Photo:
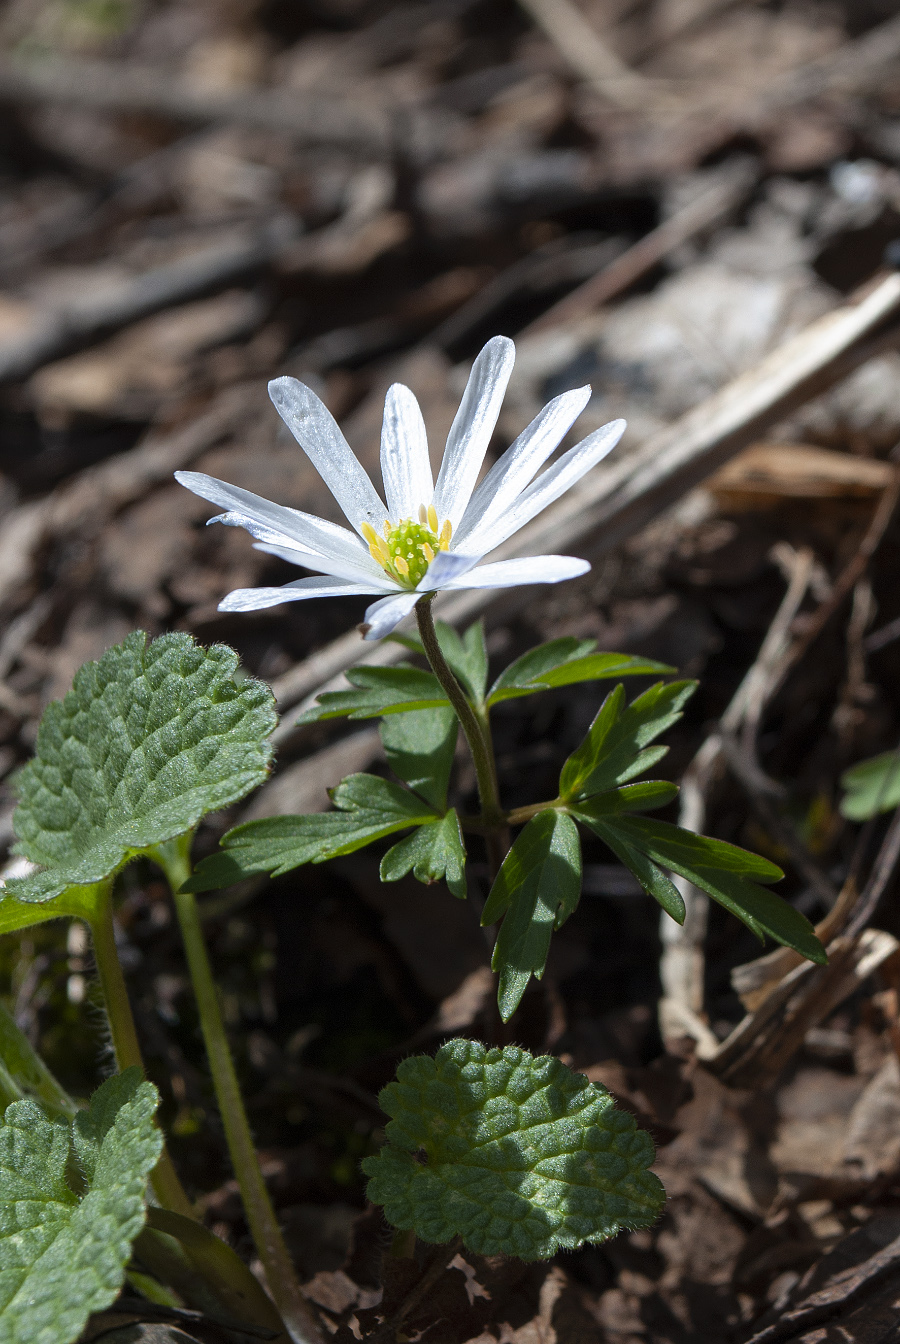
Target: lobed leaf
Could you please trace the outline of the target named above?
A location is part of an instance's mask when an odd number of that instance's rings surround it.
[[[488,661],[482,620],[476,621],[461,637],[450,624],[438,620],[434,623],[437,639],[444,657],[469,698],[477,704],[484,700],[488,673]],[[394,634],[387,637],[422,657],[426,657],[424,646],[417,635]]]
[[[697,683],[691,680],[666,684],[658,682],[623,709],[624,687],[620,684],[606,697],[591,726],[585,739],[564,764],[560,777],[560,798],[574,800],[615,788],[649,769],[667,753],[667,747],[649,747],[650,743],[680,719],[683,706],[696,689]]]
[[[722,841],[696,834],[668,823],[646,817],[625,815],[600,817],[582,807],[573,813],[598,834],[631,869],[649,892],[660,899],[627,855],[636,852],[647,862],[676,873],[704,890],[745,924],[763,942],[765,934],[814,962],[826,964],[827,956],[809,921],[790,904],[761,885],[779,880],[783,875],[778,867],[761,857]]]
[[[566,685],[623,676],[666,674],[676,670],[666,665],[649,659],[615,653],[596,653],[596,640],[567,637],[547,642],[529,651],[506,668],[493,684],[487,700],[489,706],[511,699]]]
[[[79,1336],[89,1315],[108,1306],[119,1293],[133,1242],[144,1223],[146,1180],[160,1154],[162,1139],[152,1120],[159,1099],[152,1085],[141,1080],[138,1068],[107,1080],[93,1096],[88,1111],[79,1113],[72,1123],[49,1120],[33,1100],[23,1100],[8,1106],[0,1130],[0,1344],[69,1344]],[[87,1190],[80,1199],[67,1182],[67,1169],[74,1149]]]
[[[443,878],[452,894],[459,899],[465,899],[467,894],[465,870],[466,853],[457,815],[454,809],[450,809],[442,819],[419,826],[415,832],[392,847],[382,859],[380,867],[380,877],[383,882],[397,881],[411,871],[417,880],[429,885]]]
[[[446,695],[433,673],[402,664],[394,667],[373,667],[363,666],[349,669],[345,674],[353,689],[323,693],[316,704],[301,715],[296,723],[303,724],[345,716],[354,720],[389,715],[423,709],[450,706]]]
[[[608,1092],[549,1056],[536,1057],[515,1046],[489,1050],[479,1043],[460,1039],[443,1046],[434,1058],[419,1056],[404,1060],[378,1100],[390,1118],[384,1148],[361,1164],[370,1178],[367,1193],[396,1228],[413,1231],[428,1242],[446,1243],[458,1234],[470,1250],[486,1255],[507,1254],[531,1261],[610,1238],[624,1228],[649,1227],[663,1211],[664,1190],[649,1168],[654,1156],[652,1141],[629,1114],[617,1110]]]
[[[861,762],[844,772],[841,778],[842,787],[847,791],[840,805],[841,814],[849,820],[858,821],[868,820],[880,813],[890,811],[900,805],[900,754],[895,750]]]
[[[20,802],[12,819],[19,842],[15,850],[43,867],[43,871],[7,882],[8,890],[20,901],[46,902],[71,887],[101,882],[135,854],[190,830],[204,815],[237,801],[266,778],[271,758],[268,737],[277,722],[271,692],[263,683],[249,679],[236,685],[237,655],[222,644],[203,650],[185,633],[168,634],[147,644],[147,636],[139,630],[76,673],[71,692],[45,710],[38,733],[34,758],[15,776]]]
[[[576,909],[581,893],[581,851],[577,829],[569,815],[551,808],[534,816],[519,834],[505,859],[481,914],[484,927],[504,918],[493,951],[492,968],[499,973],[498,1003],[503,1021],[508,1021],[518,1006],[532,975],[542,978],[554,928],[558,929]]]
[[[380,734],[389,764],[395,774],[441,812],[446,808],[448,785],[458,737],[459,723],[454,710],[449,706],[443,709],[420,710],[385,718],[380,727]]]
[[[317,863],[350,853],[382,837],[402,829],[441,820],[432,809],[415,794],[391,782],[369,774],[353,774],[342,781],[332,793],[337,812],[264,818],[237,826],[221,838],[222,851],[202,860],[184,889],[199,892],[215,889],[266,871],[277,877],[307,863]]]

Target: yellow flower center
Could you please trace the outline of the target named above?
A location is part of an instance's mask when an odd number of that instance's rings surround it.
[[[386,519],[384,526],[384,536],[380,537],[368,523],[362,524],[362,531],[374,559],[391,577],[408,589],[415,589],[424,576],[437,551],[448,549],[452,533],[452,525],[447,519],[440,528],[436,511],[433,506],[420,505],[418,522],[408,517],[395,525]]]

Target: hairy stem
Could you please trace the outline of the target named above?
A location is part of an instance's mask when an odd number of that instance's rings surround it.
[[[106,1007],[117,1065],[120,1071],[136,1065],[146,1077],[146,1072],[115,941],[111,893],[112,880],[98,885],[95,917],[90,921],[95,959]],[[197,1217],[180,1181],[165,1145],[150,1178],[151,1185],[161,1206],[190,1218]]]
[[[428,595],[418,602],[415,609],[421,638],[429,662],[459,719],[471,753],[475,769],[492,878],[496,876],[508,848],[507,828],[499,800],[495,762],[489,724],[486,711],[479,715],[473,708],[440,649],[431,608],[433,597]]]
[[[189,851],[192,836],[188,834],[152,850],[153,856],[161,865],[172,887],[216,1096],[231,1158],[253,1239],[274,1301],[295,1344],[321,1344],[322,1334],[313,1310],[303,1297],[261,1172],[229,1046],[194,894],[179,890],[191,874]]]

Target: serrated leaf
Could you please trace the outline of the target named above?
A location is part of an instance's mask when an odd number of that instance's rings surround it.
[[[660,1215],[665,1200],[662,1185],[648,1169],[654,1157],[653,1144],[628,1113],[617,1110],[608,1092],[549,1056],[536,1057],[515,1046],[489,1050],[478,1042],[455,1040],[438,1050],[436,1057],[414,1056],[399,1065],[396,1080],[383,1089],[378,1100],[391,1119],[386,1128],[387,1142],[378,1154],[363,1161],[369,1200],[384,1206],[386,1217],[397,1229],[412,1230],[427,1242],[446,1243],[459,1234],[468,1250],[486,1255],[507,1254],[531,1261],[613,1237],[623,1228],[649,1227]]]
[[[19,1101],[7,1108],[0,1130],[0,1344],[69,1344],[78,1337],[89,1315],[108,1306],[119,1293],[133,1242],[144,1222],[146,1180],[159,1156],[163,1139],[152,1123],[159,1096],[134,1067],[104,1083],[92,1097],[89,1110],[78,1115],[72,1124],[48,1120],[34,1101]],[[81,1199],[69,1185],[65,1173],[74,1146],[88,1188]]]
[[[467,892],[465,869],[466,853],[457,815],[451,808],[441,820],[422,825],[415,832],[392,847],[383,857],[380,867],[380,877],[383,882],[397,881],[412,871],[417,880],[426,884],[431,884],[443,878],[452,894],[459,899],[465,899]]]
[[[401,664],[394,667],[358,667],[349,669],[345,675],[351,686],[351,690],[322,693],[316,704],[301,715],[296,723],[303,724],[345,716],[355,720],[439,707],[449,707],[449,701],[433,673]]]
[[[705,891],[746,925],[763,942],[765,934],[817,964],[827,964],[827,956],[809,921],[786,901],[758,884],[778,881],[783,875],[779,868],[764,858],[719,840],[696,834],[668,823],[644,817],[623,815],[600,820],[579,809],[575,814],[613,847],[612,837],[638,851],[653,863],[677,873]]]
[[[201,861],[184,890],[199,892],[211,890],[265,871],[277,877],[307,863],[317,863],[350,853],[394,832],[441,819],[418,795],[377,776],[359,773],[345,778],[332,793],[337,812],[265,818],[238,826],[221,838],[222,852]]]
[[[545,643],[529,651],[509,666],[495,681],[488,696],[488,705],[558,687],[593,680],[609,679],[622,676],[667,674],[676,670],[666,665],[649,659],[615,653],[595,653],[596,640],[565,637]]]
[[[551,809],[538,814],[527,823],[507,854],[484,907],[481,920],[484,927],[504,918],[493,951],[492,968],[499,973],[498,1002],[502,1019],[507,1022],[517,1008],[532,975],[542,978],[553,932],[575,911],[581,894],[581,852],[577,827],[568,815]]]
[[[6,884],[18,900],[47,901],[70,887],[100,882],[138,852],[188,831],[206,814],[237,801],[266,778],[271,757],[268,737],[277,722],[271,691],[263,683],[249,679],[235,685],[238,655],[221,644],[203,650],[187,634],[167,634],[147,645],[147,636],[139,630],[76,673],[72,691],[46,709],[39,729],[34,757],[14,780],[20,801],[12,819],[19,841],[16,849],[45,870]]]
[[[437,809],[443,811],[446,806],[448,785],[458,737],[459,722],[453,709],[449,706],[445,709],[421,710],[385,718],[379,728],[389,766],[396,774]]]
[[[891,811],[900,804],[900,752],[891,751],[861,762],[844,772],[841,778],[841,785],[847,792],[840,805],[840,812],[846,818],[853,821],[864,821],[884,812]]]
[[[668,752],[667,747],[649,747],[650,743],[680,719],[682,707],[695,691],[697,683],[691,680],[666,684],[658,682],[623,709],[624,687],[620,684],[606,697],[584,740],[564,764],[560,777],[560,798],[570,801],[615,788],[651,768]]]

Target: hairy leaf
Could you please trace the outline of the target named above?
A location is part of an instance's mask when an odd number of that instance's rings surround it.
[[[316,704],[301,715],[296,723],[301,724],[345,716],[355,720],[450,705],[446,695],[433,673],[402,664],[394,667],[361,666],[349,669],[345,675],[351,686],[351,690],[322,693]]]
[[[159,1157],[162,1139],[152,1120],[159,1096],[134,1067],[104,1083],[91,1100],[89,1111],[79,1113],[72,1123],[48,1120],[33,1100],[18,1101],[7,1108],[0,1130],[0,1344],[69,1344],[78,1337],[89,1315],[108,1306],[119,1293],[133,1242],[144,1222],[146,1178]],[[67,1182],[67,1167],[74,1148],[87,1189],[80,1199]]]
[[[890,811],[900,805],[900,752],[891,751],[861,762],[844,772],[841,778],[842,787],[847,791],[840,805],[840,810],[843,816],[852,821],[864,821],[884,812]]]
[[[674,872],[701,888],[744,923],[762,941],[766,935],[814,962],[826,964],[827,956],[809,921],[787,902],[759,885],[778,881],[783,875],[779,868],[764,858],[722,841],[699,835],[665,822],[638,816],[594,817],[586,809],[575,812],[627,862],[613,841],[630,846],[654,864]],[[643,880],[637,869],[632,868],[639,880]]]
[[[558,929],[577,907],[581,890],[581,852],[577,827],[567,814],[549,809],[532,818],[517,838],[504,861],[483,910],[481,922],[485,927],[504,917],[493,951],[492,968],[499,973],[498,1002],[502,1019],[507,1022],[517,1008],[532,975],[542,978],[554,928]]]
[[[20,802],[13,819],[19,842],[16,849],[45,870],[7,883],[11,893],[20,900],[46,901],[73,886],[98,883],[138,852],[189,830],[206,814],[237,801],[266,778],[271,757],[268,737],[276,723],[272,693],[261,681],[234,683],[238,655],[221,644],[203,650],[187,634],[167,634],[147,645],[147,636],[139,630],[76,673],[72,691],[46,709],[38,732],[35,756],[15,777]]]
[[[184,889],[199,892],[215,889],[264,871],[279,876],[309,862],[316,863],[355,851],[382,837],[402,829],[439,820],[434,810],[415,794],[391,782],[369,774],[354,774],[344,779],[333,792],[333,800],[338,810],[330,813],[271,817],[245,823],[229,831],[221,840],[222,851],[200,862]]]
[[[392,847],[382,859],[380,867],[381,881],[388,882],[398,880],[411,871],[420,882],[431,884],[444,878],[451,893],[459,899],[465,899],[467,892],[465,869],[466,853],[456,812],[451,808],[441,820],[422,825],[415,832]]]
[[[390,1117],[385,1147],[361,1164],[369,1177],[368,1198],[382,1206],[394,1227],[414,1231],[425,1240],[444,1244],[459,1234],[470,1251],[487,1255],[508,1254],[530,1261],[614,1237],[622,1228],[649,1227],[662,1211],[665,1196],[659,1180],[647,1170],[654,1158],[653,1143],[628,1114],[617,1110],[608,1092],[549,1056],[536,1057],[515,1046],[489,1050],[478,1042],[455,1040],[440,1049],[435,1058],[417,1056],[399,1065],[396,1079],[381,1091],[379,1102]]]
[[[446,806],[448,785],[458,737],[459,723],[454,710],[449,706],[445,709],[421,710],[385,718],[379,729],[389,765],[396,774],[437,809],[443,811]]]
[[[672,673],[675,669],[653,660],[614,653],[596,653],[596,640],[565,637],[545,643],[529,651],[506,668],[493,684],[487,702],[491,706],[506,700],[532,694],[553,688],[588,681],[635,675]]]
[[[683,706],[696,689],[697,682],[684,681],[667,684],[657,683],[623,709],[624,688],[620,683],[606,698],[582,743],[564,764],[560,777],[560,798],[573,800],[614,788],[647,771],[667,753],[667,747],[649,747],[650,743],[680,719]]]

